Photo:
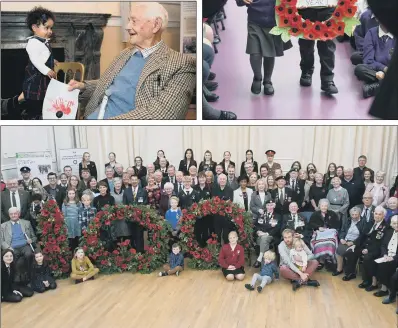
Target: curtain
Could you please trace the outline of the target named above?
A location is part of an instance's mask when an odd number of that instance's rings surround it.
[[[231,160],[239,166],[244,159],[246,150],[251,149],[254,153],[254,158],[260,165],[266,161],[265,150],[272,149],[276,151],[275,161],[281,164],[284,172],[288,171],[295,160],[299,160],[304,168],[310,162],[314,162],[319,171],[324,173],[329,163],[334,162],[345,167],[357,167],[357,157],[365,154],[368,158],[368,166],[376,171],[381,170],[385,171],[388,184],[392,184],[392,180],[397,174],[397,147],[397,128],[392,126],[221,126],[92,126],[88,127],[75,127],[76,147],[89,147],[93,159],[102,167],[108,160],[108,152],[116,152],[118,162],[122,163],[126,167],[134,164],[134,156],[141,156],[145,164],[155,161],[158,150],[163,150],[169,162],[177,166],[183,157],[186,148],[192,148],[198,164],[203,158],[204,153],[207,149],[212,152],[213,160],[220,162],[223,158],[224,151],[230,151],[232,155]],[[105,172],[99,172],[101,178]]]

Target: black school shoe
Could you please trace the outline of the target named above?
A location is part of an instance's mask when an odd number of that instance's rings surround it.
[[[260,263],[257,259],[253,266],[255,268],[259,268],[261,265],[261,261]]]
[[[346,275],[341,279],[344,281],[348,281],[352,280],[356,278],[356,274],[352,273],[347,275]]]
[[[379,81],[374,83],[368,84],[364,84],[363,87],[363,98],[367,98],[374,97],[379,89],[380,85]]]
[[[333,272],[332,275],[333,276],[337,276],[343,273],[343,269],[342,271],[337,271],[337,270]]]
[[[389,295],[389,292],[388,291],[384,291],[380,290],[376,292],[373,294],[373,295],[377,297],[383,297]]]
[[[308,286],[315,287],[319,287],[320,285],[320,283],[316,280],[308,280],[306,284]]]
[[[308,87],[312,85],[312,74],[304,72],[301,74],[300,81],[300,85],[306,87]]]
[[[358,285],[358,288],[364,289],[370,286],[371,284],[372,283],[368,281],[364,281]]]
[[[237,115],[235,113],[228,111],[221,111],[220,118],[219,116],[218,120],[235,120],[237,119]]]
[[[378,289],[378,286],[369,285],[369,286],[364,289],[368,292],[370,292],[374,290]]]
[[[216,74],[214,72],[210,72],[209,76],[208,77],[208,81],[212,81],[216,78]]]
[[[322,81],[321,84],[321,90],[325,92],[325,93],[329,95],[336,94],[338,93],[338,90],[333,81]]]
[[[206,87],[209,91],[215,91],[218,87],[218,82],[212,81],[207,81],[204,83]]]
[[[251,92],[254,94],[259,94],[261,93],[261,89],[262,85],[261,80],[253,80],[251,88]]]
[[[264,95],[273,95],[274,93],[274,89],[272,83],[273,82],[264,82]]]
[[[251,291],[255,290],[254,289],[254,287],[250,284],[245,284],[245,288]]]
[[[295,291],[301,287],[301,285],[299,281],[295,280],[293,280],[292,283],[292,290]]]

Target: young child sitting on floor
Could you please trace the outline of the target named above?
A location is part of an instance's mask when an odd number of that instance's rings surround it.
[[[304,242],[300,239],[295,239],[293,242],[293,247],[290,251],[290,256],[292,261],[297,267],[300,271],[304,272],[307,268],[308,258],[306,253],[304,250],[303,246]]]
[[[84,250],[81,248],[77,248],[74,255],[71,266],[72,272],[70,277],[74,280],[76,284],[83,282],[87,280],[94,280],[94,276],[99,273],[99,269],[94,267],[89,258],[84,254]]]
[[[364,43],[363,64],[357,65],[355,68],[354,72],[358,79],[364,82],[363,91],[363,97],[368,98],[374,96],[380,87],[380,83],[384,78],[394,50],[396,41],[393,35],[387,31],[387,30],[381,23],[380,26],[372,28],[368,31],[365,37]]]
[[[50,11],[41,7],[34,7],[28,14],[26,19],[27,27],[32,31],[34,35],[28,38],[26,49],[29,56],[29,61],[25,71],[25,75],[23,83],[23,93],[25,98],[27,111],[27,119],[35,120],[42,118],[42,111],[43,103],[48,86],[51,78],[56,78],[56,74],[54,71],[54,67],[57,63],[54,59],[49,42],[52,35],[52,30],[55,20],[54,14]]]
[[[172,247],[172,251],[170,254],[169,263],[165,264],[163,267],[165,271],[159,273],[160,277],[174,274],[179,277],[180,272],[183,271],[184,265],[184,258],[179,245],[177,244],[173,244]]]
[[[371,9],[368,9],[362,13],[360,17],[360,24],[355,27],[353,35],[354,36],[356,51],[352,53],[351,58],[350,58],[353,65],[363,64],[363,56],[364,40],[367,33],[371,28],[379,26],[379,24]]]
[[[277,281],[279,278],[279,272],[277,267],[274,261],[276,257],[274,252],[270,251],[265,251],[263,258],[263,263],[259,274],[255,272],[252,278],[251,284],[245,284],[245,288],[251,291],[255,289],[254,288],[256,281],[261,281],[260,286],[257,287],[257,291],[260,293],[266,285],[272,283],[274,276]]]
[[[34,262],[32,266],[31,279],[31,287],[35,292],[42,293],[48,290],[52,289],[56,289],[57,285],[53,277],[50,269],[48,265],[44,260],[44,256],[40,250],[35,251],[35,258]]]

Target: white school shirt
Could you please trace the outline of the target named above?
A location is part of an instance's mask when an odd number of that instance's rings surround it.
[[[46,45],[46,44],[42,42],[33,37],[29,37],[28,40],[27,47],[26,45],[26,50],[29,56],[29,58],[32,63],[43,75],[47,75],[51,70],[52,69],[45,65],[47,61],[51,54],[50,50],[49,49]],[[47,39],[46,43],[49,41]]]

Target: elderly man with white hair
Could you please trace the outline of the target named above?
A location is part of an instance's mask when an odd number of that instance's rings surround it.
[[[362,204],[362,197],[365,191],[365,185],[363,180],[354,178],[354,170],[351,168],[345,168],[344,171],[344,177],[342,180],[341,187],[347,190],[349,197],[349,204],[350,202],[348,209],[349,210],[355,206]]]
[[[10,208],[14,207],[18,208],[22,216],[25,220],[29,220],[29,206],[30,196],[28,192],[23,190],[18,190],[18,181],[15,177],[15,179],[11,179],[6,182],[6,188],[1,194],[1,222],[8,221],[10,218],[8,212]]]
[[[168,25],[168,14],[164,7],[156,2],[141,2],[132,4],[128,25],[125,27],[130,36],[131,47],[124,50],[111,64],[99,80],[79,82],[74,80],[69,82],[69,90],[80,89],[80,100],[85,107],[84,115],[86,119],[102,119],[133,120],[153,119],[166,120],[184,119],[191,101],[196,83],[196,59],[172,50],[162,40],[162,35]]]
[[[16,207],[12,207],[7,211],[11,220],[1,224],[1,250],[12,249],[14,253],[17,273],[20,276],[18,280],[22,283],[27,284],[30,280],[30,270],[34,254],[32,243],[36,242],[37,239],[34,233],[31,223],[26,220],[20,219],[20,210]]]

